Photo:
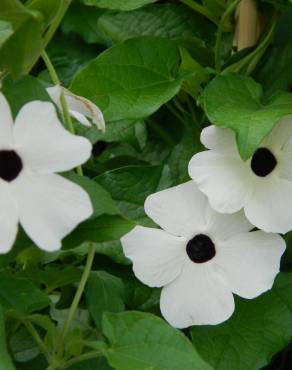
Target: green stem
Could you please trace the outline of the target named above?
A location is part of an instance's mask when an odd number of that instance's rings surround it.
[[[88,253],[86,262],[83,273],[76,292],[71,305],[67,316],[64,325],[59,345],[60,350],[59,348],[58,358],[61,358],[63,356],[64,346],[64,342],[69,331],[71,322],[77,309],[82,295],[90,273],[92,266],[94,258],[95,253],[95,249],[93,245],[90,245],[90,248]]]
[[[73,134],[75,134],[75,131],[73,123],[71,118],[66,100],[64,94],[62,90],[60,97],[60,101],[63,113],[64,119],[66,125],[68,130]],[[41,53],[41,56],[47,68],[53,83],[56,85],[61,85],[61,82],[53,65],[48,55],[44,49]],[[82,168],[83,167],[79,166],[76,169],[77,173],[82,176],[83,174]]]
[[[61,0],[61,4],[55,17],[53,21],[45,35],[44,40],[43,48],[45,49],[48,44],[52,38],[59,26],[71,3],[72,0]]]
[[[218,26],[216,37],[215,52],[215,69],[217,74],[220,74],[221,70],[221,58],[222,40],[222,36],[224,28],[225,23],[228,18],[230,15],[235,9],[241,0],[235,0],[226,10],[223,15]]]
[[[34,339],[38,346],[41,352],[43,353],[49,363],[49,357],[46,346],[45,345],[43,341],[39,335],[37,331],[31,322],[26,320],[24,321],[23,322],[24,326],[26,327],[28,331]]]
[[[207,9],[200,4],[193,0],[180,0],[182,3],[188,6],[192,9],[199,13],[217,25],[218,23],[218,19]]]
[[[56,85],[61,85],[61,84],[60,80],[52,63],[48,55],[44,49],[41,53],[41,56],[47,68],[53,83]]]
[[[72,359],[67,361],[65,365],[61,368],[63,369],[66,369],[71,367],[71,366],[81,362],[95,358],[99,357],[103,354],[99,351],[93,351],[95,352],[91,352],[83,354]]]

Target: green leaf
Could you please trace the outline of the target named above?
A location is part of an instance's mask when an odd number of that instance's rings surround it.
[[[220,18],[223,13],[225,10],[225,6],[224,1],[218,0],[202,0],[203,5],[212,13],[215,17]]]
[[[121,279],[104,271],[95,271],[91,273],[88,281],[86,289],[86,298],[88,305],[88,309],[98,329],[102,328],[101,327],[102,316],[104,312],[119,312],[124,311],[125,307],[124,302],[124,298],[125,292],[123,283]]]
[[[69,338],[73,331],[77,330],[84,331],[88,329],[89,327],[89,323],[90,319],[88,311],[84,309],[79,308],[75,311],[70,327],[70,329]],[[56,309],[53,305],[50,310],[50,314],[53,320],[57,322],[57,327],[62,331],[67,318],[69,309]],[[57,339],[55,338],[51,338],[55,341]],[[54,334],[56,335],[56,331]]]
[[[110,342],[111,346],[106,355],[111,366],[118,370],[144,370],[148,369],[155,370],[212,370],[199,356],[194,348],[188,340],[182,333],[166,324],[163,320],[151,314],[132,311],[118,314],[105,314],[103,320],[103,332]]]
[[[135,310],[151,310],[154,306],[158,307],[159,305],[161,289],[155,288],[151,288],[143,284],[139,281],[133,276],[123,279],[125,286],[126,295],[125,296],[125,302],[128,309]]]
[[[4,272],[0,272],[0,303],[6,310],[11,308],[16,310],[22,314],[27,314],[33,312],[33,311],[42,309],[46,307],[50,304],[50,301],[46,294],[37,288],[29,279],[19,278],[14,275]]]
[[[40,351],[37,345],[31,335],[24,326],[20,326],[16,332],[11,337],[9,342],[9,346],[13,354],[14,360],[21,363],[29,361],[35,358],[39,355]]]
[[[82,0],[83,3],[87,5],[96,6],[102,8],[113,9],[125,11],[132,10],[143,6],[155,2],[159,0],[126,0],[128,1],[122,0]]]
[[[130,38],[141,36],[153,36],[174,39],[197,39],[198,43],[201,39],[210,38],[209,30],[212,29],[203,18],[194,13],[190,12],[188,8],[181,4],[159,4],[150,6],[130,12],[108,12],[103,14],[98,20],[98,24],[102,31],[115,42],[120,42]]]
[[[22,73],[27,72],[30,67],[35,63],[41,51],[42,45],[41,33],[43,28],[43,17],[41,13],[36,10],[28,9],[17,0],[1,0],[0,5],[0,17],[1,21],[8,22],[13,30],[13,33],[9,32],[9,37],[5,37],[5,40],[2,44],[0,51],[0,70],[9,70],[14,76],[18,76]]]
[[[9,103],[14,117],[15,117],[24,104],[34,100],[49,101],[51,100],[45,88],[41,82],[36,78],[32,76],[23,76],[15,80],[10,79],[12,78],[5,78],[3,85],[2,90]]]
[[[95,179],[105,188],[110,192],[118,207],[122,215],[141,224],[148,226],[153,224],[144,213],[144,203],[147,196],[163,188],[163,183],[165,172],[165,168],[162,166],[130,166],[106,172]]]
[[[291,7],[292,3],[291,5],[291,0],[262,0],[263,2],[272,3],[275,7],[280,9],[281,10],[285,10],[289,7]]]
[[[33,281],[38,284],[44,284],[48,291],[52,291],[56,289],[70,284],[76,283],[81,279],[82,272],[79,268],[72,266],[67,266],[63,264],[62,266],[56,266],[48,265],[46,269],[40,269],[37,265],[33,264],[27,267],[21,274],[21,276],[29,278]]]
[[[45,22],[46,25],[52,24],[51,23],[59,9],[62,4],[63,3],[59,0],[29,0],[25,5],[27,6],[26,7],[32,10],[36,10],[40,12],[43,15]]]
[[[83,361],[79,363],[72,365],[73,366],[67,369],[69,370],[114,370],[113,368],[108,365],[106,359],[103,357],[98,357],[100,358],[90,359],[92,360]]]
[[[286,93],[280,93],[265,105],[261,102],[262,90],[260,85],[250,78],[233,74],[216,77],[205,89],[201,98],[201,102],[206,113],[210,121],[216,125],[234,130],[236,134],[236,139],[240,154],[243,160],[247,160],[251,156],[267,134],[269,133],[282,117],[292,113],[292,94]]]
[[[106,131],[104,133],[99,130],[96,130],[96,126],[89,129],[87,127],[86,129],[82,127],[79,131],[86,137],[90,140],[91,143],[96,143],[97,141],[112,142],[117,141],[126,142],[132,144],[136,143],[138,139],[137,136],[137,126],[144,123],[141,121],[125,121],[121,121],[111,122],[107,123],[106,127]]]
[[[10,22],[0,20],[0,49],[5,42],[13,33],[13,28]]]
[[[0,307],[0,370],[15,370],[15,368],[13,364],[8,351],[6,342],[5,321],[3,310],[1,306]]]
[[[191,10],[182,4],[167,4],[155,4],[129,12],[105,12],[98,20],[98,28],[114,43],[118,43],[135,37],[144,36],[150,36],[161,37],[174,40],[177,45],[183,46],[201,63],[213,65],[213,51],[206,46],[213,41],[215,30],[214,26],[197,13],[189,11]]]
[[[53,64],[62,83],[67,87],[70,83],[75,73],[91,60],[96,57],[98,51],[95,45],[90,45],[85,43],[80,39],[78,39],[72,35],[65,35],[62,33],[58,33],[58,34],[49,45],[46,50]],[[51,78],[47,69],[44,69],[39,75],[40,78],[51,84],[52,83]]]
[[[90,197],[92,205],[94,210],[93,214],[91,218],[97,217],[103,214],[111,215],[115,215],[119,213],[119,212],[109,193],[101,186],[96,182],[87,177],[78,175],[74,172],[70,172],[65,175],[67,179],[79,185],[87,192]]]
[[[172,98],[179,90],[182,84],[183,78],[178,69],[180,60],[179,53],[175,43],[165,39],[146,37],[139,38],[128,40],[107,50],[91,62],[74,77],[70,90],[78,95],[85,96],[99,106],[103,112],[106,121],[116,121],[126,119],[132,120],[142,118],[151,114],[155,111],[163,104]]]
[[[202,145],[200,142],[200,130],[198,124],[192,121],[186,119],[186,122],[182,137],[179,143],[175,145],[167,161],[170,169],[171,177],[175,180],[173,185],[179,184],[179,183],[187,181],[189,179],[188,170],[188,164],[193,155],[202,150]]]
[[[186,49],[181,47],[180,49],[181,59],[181,67],[180,67],[182,71],[187,71],[191,72],[190,76],[185,80],[182,87],[184,91],[185,91],[195,99],[196,99],[201,89],[201,84],[208,81],[209,77],[209,73],[197,62],[193,59]]]
[[[98,43],[105,44],[106,40],[103,34],[100,30],[98,26],[98,20],[100,16],[104,13],[104,10],[99,9],[85,6],[82,4],[77,2],[73,2],[70,7],[63,20],[61,25],[62,31],[66,34],[75,33],[81,36],[85,42],[90,43]]]
[[[123,251],[121,244],[119,240],[111,240],[113,241],[102,242],[98,243],[94,242],[89,243],[85,242],[76,248],[64,250],[60,251],[59,256],[63,257],[68,255],[81,256],[85,256],[88,254],[91,244],[97,253],[104,255],[112,259],[114,262],[125,265],[129,265],[132,263],[124,256]]]
[[[93,242],[102,242],[116,240],[120,239],[123,235],[129,232],[135,225],[134,223],[119,216],[111,216],[106,215],[98,217],[92,220],[87,221],[83,223],[79,226],[68,236],[63,240],[63,246],[65,249],[69,249],[79,245],[84,241]]]
[[[292,71],[290,67],[292,63],[292,31],[290,26],[292,21],[292,9],[291,9],[283,14],[277,26],[275,33],[273,42],[263,57],[262,62],[257,69],[256,80],[262,84],[265,96],[269,97],[279,89],[289,90],[292,84]]]
[[[214,370],[257,370],[263,367],[269,363],[273,355],[282,349],[291,342],[292,336],[292,298],[291,291],[292,273],[282,273],[278,277],[272,290],[253,300],[246,300],[238,298],[236,301],[236,310],[232,317],[226,322],[216,326],[193,327],[192,332],[193,341],[200,354],[214,367]]]

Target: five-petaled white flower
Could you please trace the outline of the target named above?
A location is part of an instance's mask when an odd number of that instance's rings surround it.
[[[50,252],[61,247],[61,239],[75,228],[77,224],[86,219],[92,214],[92,206],[88,195],[82,188],[60,176],[54,173],[68,170],[87,161],[91,153],[91,144],[87,139],[72,135],[63,128],[57,117],[54,105],[48,102],[35,101],[25,104],[19,112],[13,125],[12,117],[9,106],[4,96],[0,93],[0,204],[1,208],[0,217],[0,253],[4,253],[10,250],[15,240],[19,221],[30,238],[41,248]]]
[[[279,270],[280,259],[285,249],[285,244],[282,238],[276,234],[269,234],[262,231],[249,232],[252,227],[241,212],[231,215],[224,215],[216,212],[210,207],[206,197],[197,187],[192,180],[184,184],[153,194],[146,199],[145,206],[145,212],[164,230],[137,226],[121,239],[125,255],[133,261],[133,269],[136,276],[143,282],[152,287],[163,287],[160,302],[161,312],[168,322],[175,327],[183,328],[196,324],[218,324],[228,319],[234,310],[234,301],[232,292],[242,297],[250,299],[259,295],[272,287],[274,279]]]
[[[285,233],[292,229],[292,116],[287,116],[281,120],[267,137],[263,141],[250,160],[244,162],[240,157],[236,145],[235,135],[232,130],[211,126],[204,129],[201,135],[201,141],[210,150],[195,154],[189,164],[189,174],[196,183],[201,191],[207,196],[212,208],[221,213],[231,213],[236,212],[243,208],[246,216],[250,222],[258,228],[268,232],[274,232]]]
[[[90,127],[91,123],[88,121],[87,117],[92,120],[92,121],[101,131],[105,132],[105,123],[103,115],[100,109],[93,103],[89,100],[81,96],[76,95],[71,92],[67,89],[59,85],[55,85],[46,89],[49,95],[52,100],[58,107],[61,111],[61,104],[60,99],[62,91],[67,103],[70,115],[78,121],[85,126]]]

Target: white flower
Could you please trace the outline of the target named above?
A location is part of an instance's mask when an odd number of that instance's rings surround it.
[[[61,105],[60,98],[63,91],[67,104],[70,115],[78,121],[85,126],[90,127],[91,124],[86,117],[90,118],[95,125],[102,131],[105,132],[105,122],[101,110],[94,104],[89,100],[83,97],[74,94],[67,89],[59,85],[55,85],[46,89],[49,95],[52,100],[58,107],[61,111]]]
[[[19,222],[32,240],[41,248],[48,251],[57,250],[61,245],[61,239],[80,223],[92,214],[92,206],[88,195],[82,188],[54,173],[66,171],[84,163],[91,155],[91,144],[87,139],[73,135],[66,131],[58,120],[55,109],[52,103],[36,101],[25,104],[19,112],[13,125],[12,117],[9,106],[4,96],[0,93],[0,249],[0,253],[4,253],[10,250],[15,240]]]
[[[145,205],[145,212],[164,230],[137,226],[121,239],[125,255],[133,261],[133,269],[136,276],[144,283],[152,287],[163,287],[160,302],[161,312],[168,322],[175,327],[184,328],[192,325],[217,324],[229,318],[234,310],[234,301],[232,292],[242,297],[250,299],[259,295],[272,287],[274,279],[279,270],[280,258],[285,248],[285,243],[279,235],[266,233],[262,231],[248,232],[253,227],[246,219],[242,212],[232,215],[225,215],[217,213],[210,207],[206,197],[198,189],[194,182],[190,181],[184,184],[153,194],[147,198]]]
[[[274,232],[285,233],[292,229],[292,116],[284,117],[263,141],[250,160],[244,162],[240,157],[236,146],[235,135],[232,130],[211,126],[204,129],[201,135],[201,141],[209,150],[194,155],[189,164],[189,173],[200,189],[208,198],[212,208],[221,213],[233,213],[243,208],[246,216],[253,225],[267,232]]]

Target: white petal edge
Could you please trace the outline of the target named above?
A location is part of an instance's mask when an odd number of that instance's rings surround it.
[[[244,206],[246,199],[248,199],[252,191],[252,173],[247,164],[243,162],[240,158],[222,154],[212,150],[196,153],[192,158],[189,164],[189,174],[199,188],[207,197],[212,208],[218,212],[223,213],[233,213],[238,211]]]
[[[227,320],[231,316],[234,311],[234,299],[230,289],[220,275],[215,272],[210,264],[197,264],[189,262],[185,267],[179,277],[162,289],[160,304],[162,314],[167,321],[173,326],[180,329],[195,325],[216,325]]]
[[[56,114],[55,108],[52,103],[37,101],[33,101],[23,106],[16,118],[14,129],[14,136],[16,148],[24,163],[24,166],[40,173],[64,172],[71,169],[86,162],[90,158],[92,147],[89,141],[85,138],[71,134],[62,126]]]
[[[285,242],[279,235],[275,234],[266,233],[262,231],[254,231],[254,232],[238,234],[225,241],[222,245],[217,248],[217,252],[214,263],[218,266],[218,270],[231,288],[234,293],[244,298],[251,299],[256,297],[272,288],[274,280],[279,271],[281,257],[285,250]]]
[[[184,238],[179,238],[169,234],[163,230],[138,226],[136,226],[133,230],[121,238],[121,242],[123,247],[124,253],[133,263],[133,269],[137,278],[145,284],[152,287],[160,287],[172,281],[180,274],[182,267],[186,260],[185,246],[186,242]]]
[[[191,181],[162,191],[149,195],[147,198],[144,206],[146,214],[154,221],[165,230],[174,235],[189,237],[195,235],[195,233],[204,231],[206,227],[206,221],[205,216],[207,204],[207,199],[199,190],[194,182]]]
[[[0,254],[6,253],[10,251],[15,241],[17,235],[18,227],[18,219],[19,219],[17,202],[11,195],[8,190],[6,186],[1,184],[2,180],[0,180],[0,210],[1,208],[0,217]]]
[[[11,188],[18,202],[19,208],[20,223],[31,239],[42,249],[48,251],[54,251],[60,249],[61,245],[61,240],[67,235],[80,223],[90,217],[93,211],[90,199],[87,193],[79,186],[69,181],[58,175],[53,174],[47,175],[42,175],[30,173],[24,173],[12,183]]]

